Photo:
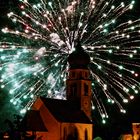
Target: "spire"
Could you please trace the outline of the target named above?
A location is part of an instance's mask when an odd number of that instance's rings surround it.
[[[70,69],[88,69],[88,64],[90,63],[90,59],[89,55],[85,52],[81,46],[80,42],[79,41],[75,47],[75,51],[70,54],[68,58],[68,61],[70,65]]]
[[[70,66],[68,78],[66,83],[67,85],[66,89],[67,91],[67,100],[70,100],[74,102],[78,103],[79,109],[83,111],[91,121],[91,87],[90,72],[88,68],[88,64],[90,63],[90,56],[84,51],[79,42],[78,43],[75,47],[76,48],[74,52],[73,52],[69,55],[68,60]]]

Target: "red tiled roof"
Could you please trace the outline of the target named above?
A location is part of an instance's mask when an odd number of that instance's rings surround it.
[[[41,117],[39,111],[31,110],[29,111],[28,111],[22,121],[21,127],[23,127],[20,129],[28,131],[41,131],[45,132],[46,131],[47,133],[47,128],[45,127]]]
[[[62,122],[70,122],[77,123],[75,122],[80,123],[88,123],[88,124],[92,122],[89,119],[82,110],[80,110],[79,104],[77,102],[65,100],[52,99],[41,97],[40,98],[48,109],[50,111],[57,121]]]

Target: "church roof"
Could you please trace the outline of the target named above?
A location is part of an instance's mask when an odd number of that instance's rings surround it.
[[[29,110],[24,117],[21,124],[21,128],[24,132],[24,130],[27,131],[39,131],[46,132],[44,131],[48,132],[47,131],[46,127],[45,127],[41,117],[40,114],[40,112],[35,110]]]
[[[82,110],[80,110],[79,104],[77,102],[66,100],[51,99],[47,98],[41,97],[41,99],[45,105],[55,118],[57,121],[61,122],[65,122],[82,123],[88,123],[88,124],[92,122],[89,119]]]

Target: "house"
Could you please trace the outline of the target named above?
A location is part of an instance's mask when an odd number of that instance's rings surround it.
[[[132,123],[133,137],[134,140],[139,140],[140,138],[140,123]]]
[[[36,136],[36,140],[92,140],[93,138],[92,134],[93,130],[93,126],[91,118],[91,85],[90,74],[88,69],[88,65],[90,61],[90,59],[87,53],[83,50],[79,44],[76,47],[76,51],[75,51],[69,55],[68,61],[70,66],[69,73],[66,83],[66,100],[54,99],[47,98],[41,97],[37,99],[33,105],[31,110],[28,112],[23,120],[26,122],[25,129],[28,134],[30,134],[34,133]]]
[[[128,134],[122,135],[122,140],[140,140],[140,123],[132,123],[132,130],[133,134]]]

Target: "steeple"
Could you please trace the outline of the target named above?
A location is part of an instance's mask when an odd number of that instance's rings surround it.
[[[91,119],[91,86],[90,73],[88,69],[88,66],[90,62],[90,58],[88,54],[84,51],[79,42],[75,48],[77,49],[69,55],[68,60],[70,66],[69,71],[69,75],[67,81],[67,100],[77,101],[75,102],[79,103],[80,109],[84,111],[87,116]]]
[[[68,60],[70,67],[70,69],[88,69],[88,64],[90,63],[90,59],[89,55],[85,52],[81,46],[81,45],[78,41],[78,43],[75,48],[77,49],[69,55]]]

